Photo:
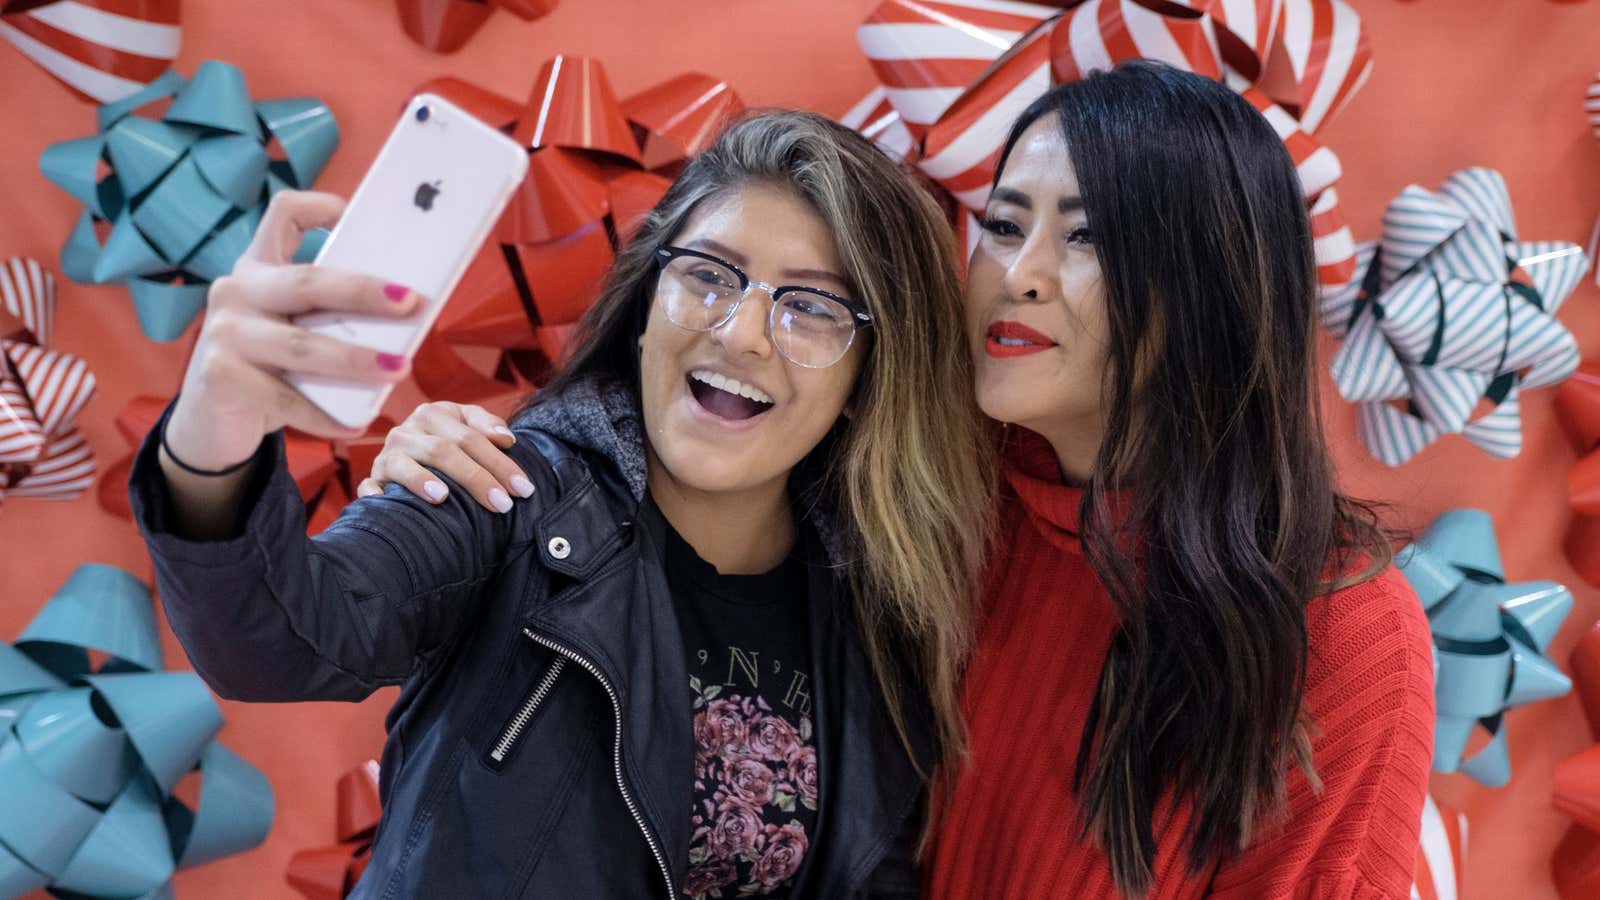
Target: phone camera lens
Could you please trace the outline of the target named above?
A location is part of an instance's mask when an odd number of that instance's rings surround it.
[[[423,105],[416,110],[415,117],[418,122],[427,122],[431,114],[431,110],[429,106]]]

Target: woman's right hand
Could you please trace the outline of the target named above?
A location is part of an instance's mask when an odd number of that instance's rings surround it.
[[[430,466],[461,485],[485,508],[502,513],[510,511],[511,496],[528,497],[535,491],[532,482],[503,451],[516,441],[505,421],[479,406],[442,401],[420,404],[406,419],[387,434],[383,451],[375,459],[371,475],[357,486],[358,498],[381,493],[384,484],[394,482],[436,505],[448,497],[448,487],[423,466]]]
[[[175,406],[165,428],[169,451],[190,466],[211,470],[224,469],[254,455],[263,437],[285,426],[325,437],[356,437],[365,431],[341,426],[282,379],[290,372],[377,383],[401,381],[408,373],[408,360],[309,331],[290,322],[297,315],[322,310],[400,318],[416,310],[420,297],[405,288],[366,275],[290,262],[306,230],[333,225],[344,210],[344,200],[332,194],[284,190],[273,196],[250,245],[229,275],[212,282],[208,297],[208,309]]]

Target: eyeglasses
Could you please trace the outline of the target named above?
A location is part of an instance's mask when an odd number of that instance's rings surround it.
[[[872,317],[861,304],[810,286],[774,286],[753,280],[731,263],[704,252],[671,246],[656,250],[660,270],[656,299],[662,304],[667,318],[679,327],[696,332],[710,332],[729,322],[752,287],[766,291],[772,300],[767,321],[767,337],[784,358],[803,368],[826,368],[841,360],[850,348],[857,330],[871,325]]]

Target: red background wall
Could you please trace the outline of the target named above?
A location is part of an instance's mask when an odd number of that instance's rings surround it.
[[[524,96],[544,58],[561,51],[598,57],[622,97],[684,70],[698,70],[726,78],[752,104],[805,106],[838,115],[874,82],[855,42],[854,29],[877,0],[566,0],[552,15],[531,24],[499,12],[460,54],[436,56],[406,39],[388,0],[285,0],[274,4],[186,0],[180,71],[188,75],[203,58],[222,58],[243,68],[255,98],[316,95],[333,107],[344,139],[318,188],[351,191],[413,85],[450,73],[512,96]],[[1563,5],[1537,0],[1451,0],[1447,3],[1350,0],[1367,24],[1377,64],[1372,80],[1321,136],[1342,158],[1345,174],[1339,189],[1357,238],[1375,237],[1384,204],[1408,182],[1434,187],[1451,171],[1470,164],[1497,167],[1510,184],[1522,238],[1586,241],[1600,205],[1600,148],[1583,119],[1581,98],[1600,61],[1600,5]],[[1348,490],[1394,504],[1393,525],[1419,530],[1446,508],[1476,505],[1494,514],[1510,578],[1562,580],[1573,588],[1577,606],[1552,651],[1563,666],[1579,634],[1600,615],[1600,590],[1582,584],[1561,554],[1567,520],[1564,473],[1574,457],[1555,419],[1550,389],[1523,395],[1525,448],[1517,460],[1495,461],[1456,437],[1445,440],[1400,469],[1388,470],[1365,453],[1355,436],[1353,410],[1324,384],[1331,441]],[[180,897],[292,897],[281,877],[292,851],[332,841],[334,778],[381,747],[381,718],[393,695],[385,692],[362,704],[224,705],[224,741],[268,772],[277,794],[277,818],[263,847],[177,876]],[[1515,779],[1504,790],[1486,791],[1459,777],[1436,778],[1436,796],[1465,808],[1472,823],[1466,898],[1553,898],[1548,858],[1567,823],[1548,807],[1553,764],[1590,742],[1574,697],[1522,709],[1510,717]],[[90,133],[93,113],[10,48],[0,47],[0,256],[29,255],[51,264],[80,210],[37,173],[36,160],[46,144]],[[101,511],[92,492],[70,503],[17,499],[0,507],[0,638],[11,639],[80,562],[111,562],[149,580],[152,571],[134,527]],[[61,279],[56,346],[91,360],[100,388],[81,421],[105,468],[125,451],[112,418],[132,396],[175,391],[194,332],[167,346],[142,337],[123,289],[81,287]],[[1560,314],[1589,356],[1600,358],[1600,293],[1590,281],[1570,299]],[[401,390],[389,411],[403,415],[419,395]],[[181,647],[165,636],[169,667],[185,667]]]

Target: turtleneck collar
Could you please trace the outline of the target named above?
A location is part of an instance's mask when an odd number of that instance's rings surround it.
[[[1054,544],[1075,554],[1082,552],[1079,537],[1079,511],[1085,494],[1082,487],[1064,483],[1056,455],[1048,441],[1037,433],[1013,425],[1007,429],[1004,450],[1004,479],[1016,494],[1033,525]]]

